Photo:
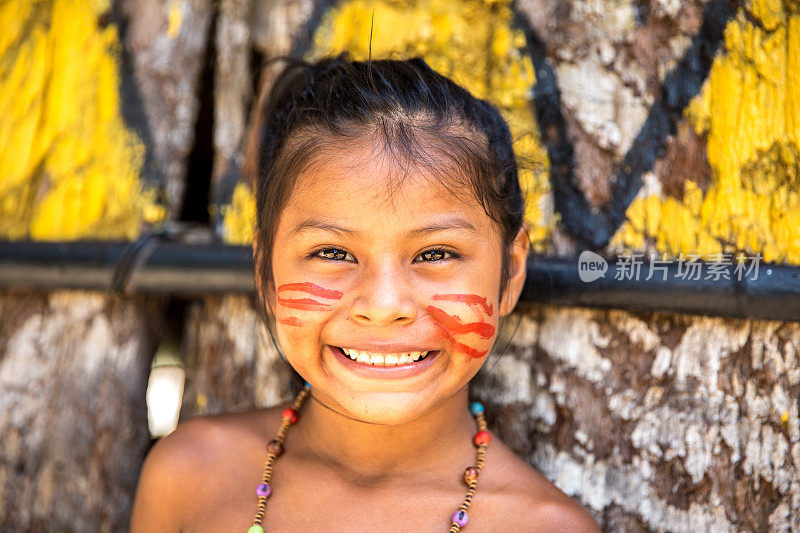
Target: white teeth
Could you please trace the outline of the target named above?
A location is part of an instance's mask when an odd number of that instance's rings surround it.
[[[341,348],[344,353],[351,359],[361,363],[365,363],[377,366],[394,366],[400,364],[405,364],[417,361],[429,353],[427,351],[421,352],[417,351],[411,352],[386,354],[362,351],[346,348]]]

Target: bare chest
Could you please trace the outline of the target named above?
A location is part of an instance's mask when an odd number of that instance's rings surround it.
[[[301,482],[279,483],[280,479],[275,479],[273,492],[267,501],[266,512],[261,524],[266,532],[277,533],[316,532],[393,532],[404,531],[442,533],[449,531],[452,513],[458,508],[463,497],[459,490],[427,490],[423,487],[400,490],[345,490],[321,479],[314,483]],[[220,493],[203,503],[187,523],[184,533],[245,533],[252,524],[257,512],[256,481],[252,487],[229,489],[226,494]],[[490,495],[481,498],[480,490],[470,510],[469,532],[507,531],[502,513],[498,513]]]

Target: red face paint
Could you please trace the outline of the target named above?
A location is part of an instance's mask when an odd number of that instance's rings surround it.
[[[277,321],[283,324],[299,327],[302,326],[302,322],[296,317],[290,316],[291,317],[281,318],[277,319]]]
[[[451,315],[436,307],[428,305],[427,310],[437,322],[438,322],[452,335],[472,333],[476,333],[483,338],[491,338],[495,330],[495,326],[483,321],[463,323],[459,317]]]
[[[425,309],[442,328],[450,340],[453,348],[465,354],[469,357],[484,357],[489,350],[479,350],[456,340],[455,336],[473,333],[484,339],[489,339],[495,334],[495,326],[483,320],[464,323],[460,317],[448,313],[438,307],[430,305]],[[434,300],[458,302],[466,304],[472,308],[488,316],[493,316],[493,306],[487,303],[486,298],[475,294],[437,294],[433,296]]]
[[[472,306],[475,305],[479,305],[488,316],[492,316],[493,312],[493,308],[492,304],[487,304],[486,298],[475,294],[435,294],[433,297],[434,300],[462,302]]]
[[[284,284],[278,287],[277,292],[286,291],[295,291],[306,292],[312,295],[327,299],[334,299],[339,300],[342,296],[342,292],[337,290],[327,289],[309,282],[304,282],[302,283],[292,283]]]
[[[454,348],[466,354],[471,357],[478,358],[485,356],[488,352],[488,350],[481,351],[471,347],[455,341],[453,341]]]
[[[329,304],[321,303],[314,300],[306,298],[300,299],[290,299],[278,297],[278,303],[284,306],[292,309],[318,311],[328,310],[331,306]]]
[[[278,298],[277,299],[279,304],[286,307],[299,310],[322,311],[330,309],[330,304],[324,303],[312,298],[281,298],[280,293],[285,291],[304,292],[321,299],[330,299],[337,300],[341,298],[342,292],[335,290],[327,289],[309,282],[302,283],[290,283],[281,285],[277,289]]]

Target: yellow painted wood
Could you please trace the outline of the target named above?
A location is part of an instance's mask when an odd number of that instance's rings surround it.
[[[723,252],[761,253],[765,261],[800,264],[800,2],[783,2],[779,0],[752,0],[748,6],[752,15],[758,18],[762,27],[749,20],[741,10],[725,30],[725,50],[716,58],[701,93],[692,100],[685,113],[697,133],[707,137],[707,153],[712,172],[712,182],[705,194],[699,190],[692,176],[686,176],[684,202],[656,195],[636,198],[627,211],[628,220],[612,239],[612,246],[629,250],[641,247],[646,237],[655,239],[658,250],[669,256],[697,253],[704,257]]]
[[[55,0],[3,0],[0,6],[0,87],[0,238],[13,239],[27,238],[48,240],[136,238],[144,221],[155,222],[165,217],[164,209],[157,203],[155,190],[146,190],[139,177],[146,149],[138,137],[125,126],[121,115],[119,89],[119,39],[116,27],[98,25],[98,17],[109,9],[109,1]]]

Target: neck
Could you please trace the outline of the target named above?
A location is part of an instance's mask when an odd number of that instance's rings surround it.
[[[349,477],[364,481],[384,479],[388,476],[429,474],[444,469],[450,470],[472,463],[475,451],[470,441],[476,430],[475,422],[468,409],[467,387],[465,387],[452,397],[413,420],[399,425],[381,425],[363,422],[349,418],[325,406],[311,395],[305,401],[298,424],[292,430],[295,435],[292,445],[305,456],[340,470]]]

